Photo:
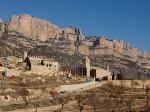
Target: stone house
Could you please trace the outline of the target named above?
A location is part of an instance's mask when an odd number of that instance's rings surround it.
[[[110,72],[107,70],[97,67],[91,67],[90,73],[90,77],[96,80],[96,81],[103,80],[112,80],[112,76],[111,72]]]

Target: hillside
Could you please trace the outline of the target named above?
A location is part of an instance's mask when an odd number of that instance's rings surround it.
[[[22,56],[24,50],[28,51],[30,55],[45,55],[54,59],[60,62],[60,63],[64,68],[69,67],[73,69],[81,65],[81,61],[84,56],[88,56],[91,60],[91,66],[99,66],[105,69],[108,65],[113,73],[113,70],[117,74],[123,75],[124,79],[145,79],[149,78],[150,62],[150,55],[119,40],[110,40],[103,36],[95,36],[87,37],[83,35],[80,29],[72,27],[70,28],[61,28],[45,20],[30,16],[31,15],[23,14],[22,15],[12,16],[6,23],[1,20],[0,25],[0,33],[1,31],[0,39],[0,43],[1,49],[5,48],[8,55],[15,55],[19,57]],[[1,50],[1,55],[3,51]]]

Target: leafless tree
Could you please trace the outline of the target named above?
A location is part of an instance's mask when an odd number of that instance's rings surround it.
[[[93,108],[93,111],[96,112],[98,100],[100,99],[96,98],[96,94],[93,92],[91,93],[86,95],[87,102],[91,102],[90,103]]]
[[[146,107],[150,106],[149,105],[149,94],[150,90],[149,86],[146,86],[145,90],[146,98]]]
[[[93,111],[94,112],[96,112],[100,110],[105,108],[105,106],[106,108],[108,104],[108,100],[101,97],[99,93],[95,93],[94,91],[91,92],[86,94],[85,97],[85,103],[86,105],[90,105],[92,107]]]
[[[137,81],[131,80],[131,84],[130,85],[133,91],[135,91],[135,90],[139,84]]]
[[[58,100],[61,105],[61,109],[60,107],[59,112],[61,112],[63,109],[65,105],[68,101],[69,100],[65,97],[61,96],[58,98]]]
[[[34,112],[38,112],[38,107],[40,106],[37,102],[34,104],[35,110]]]
[[[84,108],[85,104],[84,99],[85,101],[85,97],[84,96],[80,94],[81,95],[77,95],[75,98],[75,99],[77,102],[79,109],[80,112],[82,112]]]
[[[126,101],[126,111],[130,112],[132,109],[132,104],[133,100],[134,99],[130,98]]]
[[[18,88],[17,87],[16,92],[20,97],[21,95],[21,97],[25,103],[26,105],[27,106],[29,102],[27,98],[28,98],[30,93],[29,92],[26,88]]]
[[[58,99],[59,93],[56,91],[50,91],[49,93],[52,97],[55,103],[57,102],[57,97]]]
[[[61,104],[60,110],[59,108],[56,112],[62,112],[63,109],[66,103],[68,103],[70,96],[70,95],[71,94],[67,93],[63,95],[57,94],[55,94],[55,98],[57,101],[57,102]],[[53,95],[54,97],[54,94]]]
[[[108,98],[106,101],[108,102],[105,102],[109,105],[107,105],[108,111],[118,111],[131,110],[131,100],[127,98],[123,95],[125,95],[124,91],[125,93],[126,88],[124,84],[126,83],[123,81],[122,82],[121,80],[120,85],[114,85],[111,83],[109,83],[106,87],[105,89],[104,87],[105,93],[109,94],[108,95],[107,99]]]

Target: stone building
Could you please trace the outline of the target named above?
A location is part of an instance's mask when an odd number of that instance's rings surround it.
[[[26,56],[28,57],[31,63],[31,71],[29,71],[35,74],[42,75],[50,76],[59,74],[58,73],[59,69],[59,63],[56,61],[52,59],[47,58],[43,56],[30,56],[26,53],[28,52],[24,52],[24,57],[22,58],[26,58]]]
[[[96,80],[112,80],[112,76],[111,72],[110,72],[107,70],[97,67],[91,67],[90,73],[90,77],[94,78]]]
[[[59,66],[58,62],[52,59],[44,59],[41,61],[41,65],[48,67],[51,71],[52,69],[54,73],[57,73],[59,68]]]
[[[110,71],[109,70],[109,69],[106,70],[99,67],[91,67],[90,64],[90,59],[88,57],[84,57],[86,58],[83,58],[82,63],[82,73],[83,71],[82,75],[87,77],[88,78],[92,78],[94,80],[98,80],[96,81],[101,80],[112,80],[112,75]]]
[[[40,57],[36,56],[29,56],[29,58],[31,62],[32,67],[31,70],[34,74],[45,75],[51,76],[54,75],[56,76],[58,74],[59,68],[59,63],[56,61],[52,59],[47,59],[43,57],[39,56]]]
[[[87,57],[85,57],[85,59],[84,57],[82,61],[83,65],[83,75],[87,77],[90,77],[90,59]]]

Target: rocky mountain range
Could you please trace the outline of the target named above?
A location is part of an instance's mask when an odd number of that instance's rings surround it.
[[[72,27],[64,28],[60,28],[57,26],[51,23],[46,20],[40,19],[27,14],[23,14],[19,15],[16,15],[11,17],[8,21],[4,22],[1,19],[0,22],[1,42],[3,39],[3,44],[5,44],[10,52],[10,54],[12,54],[13,48],[18,49],[18,53],[20,53],[23,48],[28,50],[31,51],[36,47],[36,51],[40,52],[39,49],[44,48],[44,49],[41,54],[47,51],[47,53],[52,52],[50,51],[55,51],[55,53],[62,53],[69,56],[79,55],[86,56],[90,56],[91,60],[96,57],[97,61],[103,59],[103,63],[106,61],[110,61],[110,62],[116,59],[122,60],[124,60],[119,62],[124,64],[119,64],[118,66],[125,68],[128,66],[126,63],[131,62],[133,66],[138,66],[137,68],[135,67],[135,71],[137,71],[137,69],[142,68],[142,72],[144,71],[148,72],[150,69],[150,54],[149,54],[131,46],[120,40],[110,40],[108,39],[104,36],[90,36],[88,37],[82,34],[81,30],[78,28]],[[105,64],[100,64],[101,66]],[[114,57],[113,59],[110,57]],[[108,63],[106,64],[110,64],[112,63]],[[117,63],[113,63],[114,65]],[[19,51],[20,48],[20,52]]]

